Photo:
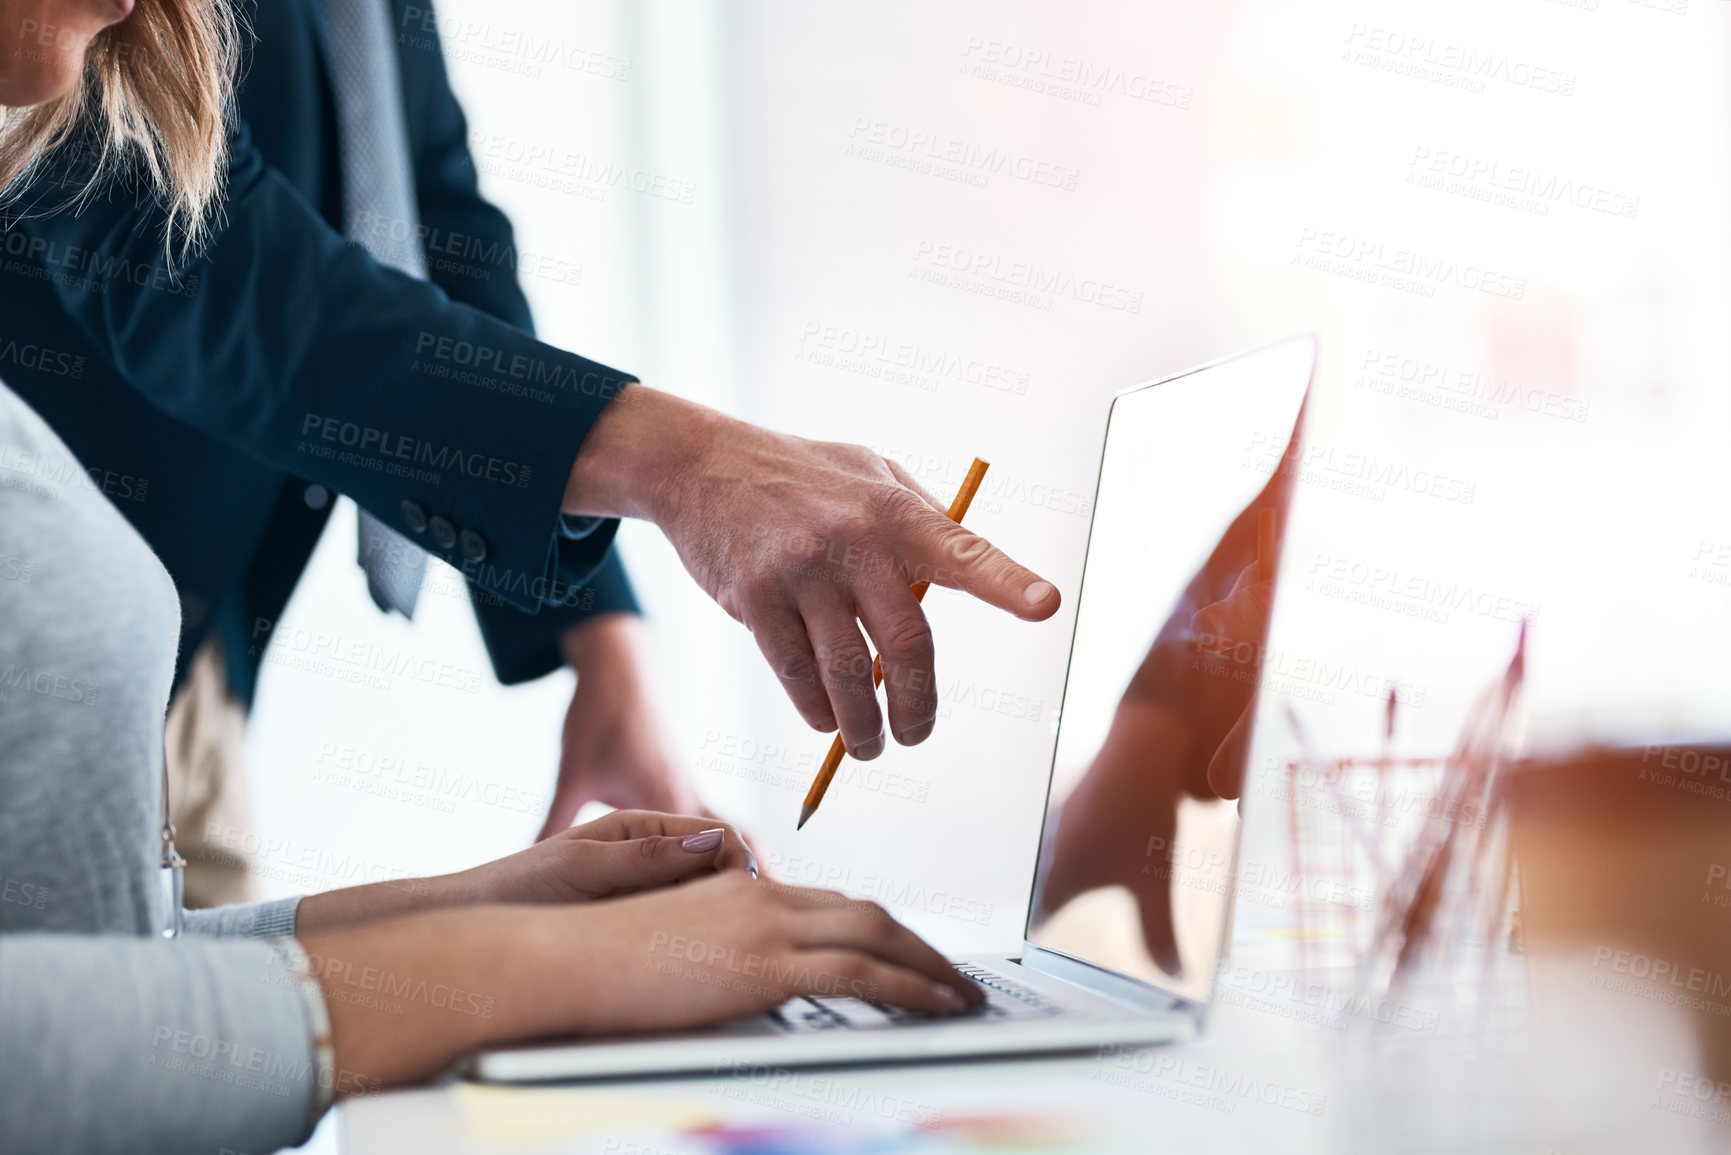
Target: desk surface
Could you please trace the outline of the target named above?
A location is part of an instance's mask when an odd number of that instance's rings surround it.
[[[454,1082],[345,1104],[339,1126],[343,1155],[580,1152],[639,1155],[879,1155],[883,1153],[1228,1151],[1333,1152],[1719,1152],[1731,1147],[1731,1101],[1715,1103],[1656,1085],[1656,1073],[1690,1067],[1688,1033],[1624,999],[1593,999],[1572,988],[1566,1011],[1534,1030],[1522,982],[1490,1001],[1471,991],[1410,996],[1343,1014],[1322,986],[1224,976],[1209,1031],[1193,1043],[1110,1054],[836,1071],[739,1070],[706,1077],[565,1088],[499,1088]]]

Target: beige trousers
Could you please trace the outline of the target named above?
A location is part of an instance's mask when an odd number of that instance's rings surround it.
[[[246,858],[230,847],[247,845],[253,832],[242,758],[246,711],[228,690],[224,663],[217,642],[208,639],[195,654],[185,683],[171,699],[166,724],[166,743],[171,819],[176,828],[176,846],[186,863],[184,878],[186,908],[195,909],[255,900],[255,889]]]

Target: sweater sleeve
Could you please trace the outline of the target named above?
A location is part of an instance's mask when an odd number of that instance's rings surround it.
[[[293,935],[300,896],[254,904],[238,904],[184,912],[186,934],[208,937],[243,938],[261,938]]]
[[[303,1142],[310,1132],[318,1065],[310,1019],[291,968],[269,943],[185,938],[171,942],[133,937],[17,934],[0,937],[0,1039],[0,1108],[8,1150],[107,1153],[271,1151]]]

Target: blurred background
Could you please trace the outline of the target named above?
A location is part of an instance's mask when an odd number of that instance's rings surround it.
[[[1507,664],[1523,616],[1532,622],[1528,734],[1531,746],[1724,739],[1731,679],[1731,512],[1724,461],[1731,418],[1730,4],[1720,0],[1215,0],[1209,3],[660,3],[445,0],[434,13],[486,191],[515,221],[541,336],[670,390],[781,430],[873,445],[947,499],[975,454],[993,463],[969,524],[1072,594],[1080,571],[1108,398],[1119,389],[1304,330],[1319,335],[1321,359],[1270,650],[1276,703],[1292,706],[1323,751],[1372,752],[1389,685],[1401,687],[1400,750],[1440,753],[1458,730],[1470,698]],[[619,539],[652,623],[665,718],[680,758],[711,807],[745,827],[781,877],[872,896],[951,952],[1019,944],[1075,603],[1049,623],[1024,625],[936,589],[925,603],[937,634],[942,714],[930,741],[845,768],[820,816],[796,836],[798,805],[829,739],[805,729],[745,633],[702,595],[653,528],[628,524]],[[570,674],[508,691],[495,685],[456,574],[434,573],[413,625],[375,611],[354,563],[351,506],[328,533],[268,656],[247,751],[261,845],[253,861],[267,896],[468,866],[529,844],[550,795]],[[322,636],[458,666],[461,678],[380,677],[315,657]]]

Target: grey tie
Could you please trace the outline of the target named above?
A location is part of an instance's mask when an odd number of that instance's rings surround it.
[[[421,245],[395,44],[390,34],[388,0],[324,0],[337,116],[345,236],[359,242],[379,262],[421,279],[427,274]],[[370,594],[379,607],[411,618],[424,576],[426,555],[421,548],[362,509],[359,513],[359,561],[366,574]]]

